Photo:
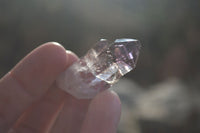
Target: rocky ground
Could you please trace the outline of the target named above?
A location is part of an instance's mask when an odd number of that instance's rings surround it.
[[[131,80],[126,79],[122,79],[117,85],[113,86],[113,88],[119,95],[121,99],[122,103],[122,115],[118,131],[118,133],[170,133],[200,133],[200,93],[197,89],[189,87],[179,80],[174,78],[175,79],[169,79],[148,88],[143,88],[141,87]]]

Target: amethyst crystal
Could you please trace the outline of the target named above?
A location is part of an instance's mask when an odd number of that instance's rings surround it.
[[[58,77],[57,82],[58,87],[64,90],[79,99],[93,98],[97,93],[107,89],[111,87],[115,83],[119,80],[119,78],[127,73],[136,67],[137,60],[139,55],[139,51],[141,47],[140,42],[134,39],[118,39],[111,43],[104,39],[101,39],[93,48],[89,50],[85,56],[81,58],[66,70]]]

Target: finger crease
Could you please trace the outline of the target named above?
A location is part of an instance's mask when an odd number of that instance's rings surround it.
[[[17,78],[16,78],[14,74],[10,72],[9,74],[11,78],[15,81],[16,81],[16,82],[19,86],[19,87],[21,90],[23,92],[29,96],[32,97],[34,97],[34,95],[29,92],[25,86],[22,81],[21,81]]]

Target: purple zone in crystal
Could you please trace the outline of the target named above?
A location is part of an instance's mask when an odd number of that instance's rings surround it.
[[[93,70],[94,74],[98,74],[105,70],[114,64],[118,66],[118,69],[120,69],[124,72],[121,72],[121,76],[125,74],[134,68],[135,68],[139,54],[139,51],[141,46],[138,40],[132,39],[117,39],[114,43],[110,43],[106,40],[105,39],[99,41],[92,50],[94,51],[92,53],[90,50],[86,56],[89,60],[88,62],[92,62],[90,64]],[[90,61],[90,60],[92,60],[94,61]]]
[[[115,45],[112,45],[110,49],[112,50],[110,51],[114,51],[115,54],[114,54],[116,62],[121,61],[122,61],[127,64],[133,68],[137,67],[136,66],[137,60],[139,55],[139,51],[141,47],[141,46],[138,40],[132,39],[117,39],[114,44]]]
[[[97,42],[93,48],[89,50],[87,54],[83,57],[82,61],[86,62],[86,66],[89,70],[82,72],[87,75],[88,72],[93,74],[92,75],[94,76],[90,76],[89,81],[92,83],[97,81],[95,80],[102,80],[101,84],[102,83],[104,82],[111,85],[118,81],[120,77],[124,75],[130,71],[135,68],[139,54],[139,51],[141,46],[139,42],[140,41],[138,41],[134,39],[117,39],[115,42],[111,43],[104,39],[102,39],[98,42]],[[83,81],[87,80],[88,82],[88,79],[83,78]]]
[[[100,40],[87,54],[84,58],[86,61],[92,73],[98,78],[110,84],[113,84],[118,81],[119,78],[130,71],[135,68],[139,54],[139,51],[141,46],[139,42],[139,41],[132,39],[117,39],[114,43],[110,43],[109,44],[107,40]]]

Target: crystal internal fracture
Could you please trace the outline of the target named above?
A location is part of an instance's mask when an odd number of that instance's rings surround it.
[[[113,43],[109,43],[106,39],[101,39],[95,46],[88,51],[86,55],[73,64],[65,71],[61,74],[57,80],[58,87],[64,90],[77,98],[81,99],[88,98],[92,98],[98,93],[109,88],[115,83],[119,80],[119,78],[129,72],[136,67],[137,59],[138,61],[139,51],[141,46],[139,41],[134,39],[116,39]]]

